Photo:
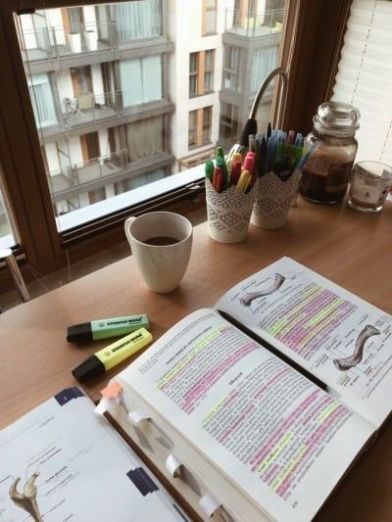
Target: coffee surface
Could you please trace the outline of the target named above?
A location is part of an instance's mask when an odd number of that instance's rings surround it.
[[[143,241],[145,244],[153,246],[164,246],[173,245],[179,242],[179,240],[175,238],[167,236],[154,236]]]

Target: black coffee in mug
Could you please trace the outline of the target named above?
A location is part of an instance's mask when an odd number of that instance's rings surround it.
[[[153,246],[166,246],[173,245],[179,242],[179,240],[173,237],[165,236],[154,236],[143,241],[145,244]]]

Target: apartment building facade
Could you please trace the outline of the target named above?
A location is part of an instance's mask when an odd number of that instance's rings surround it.
[[[169,135],[170,119],[174,106],[169,100],[167,88],[168,55],[173,52],[174,46],[167,37],[165,0],[149,0],[143,2],[50,9],[20,16],[19,21],[20,42],[25,63],[27,79],[44,161],[56,210],[60,215],[111,197],[169,174],[174,159],[170,151]]]
[[[62,215],[107,199],[201,163],[212,155],[217,143],[227,147],[238,138],[241,123],[246,120],[253,97],[263,79],[277,63],[284,0],[202,0],[195,2],[176,0],[136,0],[130,2],[47,9],[19,15],[16,21],[29,90],[46,170],[56,214]],[[268,121],[273,90],[264,101],[264,120]]]

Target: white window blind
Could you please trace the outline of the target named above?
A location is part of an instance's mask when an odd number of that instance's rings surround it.
[[[356,161],[365,160],[378,160],[392,165],[392,0],[354,0],[352,5],[340,63],[333,92],[333,100],[349,102],[361,111],[360,128],[356,134],[359,144]]]

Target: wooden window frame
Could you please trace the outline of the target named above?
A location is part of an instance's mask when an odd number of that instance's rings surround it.
[[[104,235],[116,242],[122,234],[122,221],[128,214],[160,208],[183,199],[188,200],[191,192],[184,187],[162,196],[89,223],[60,237],[55,222],[51,198],[30,100],[13,16],[14,12],[23,13],[35,8],[70,7],[80,5],[76,0],[46,0],[45,5],[39,0],[3,0],[0,4],[0,62],[2,69],[0,120],[0,157],[4,173],[4,183],[23,248],[15,248],[16,255],[27,257],[29,265],[41,273],[48,273],[65,265],[71,248],[77,244],[78,257],[92,254],[91,245],[96,244],[100,249]],[[284,122],[285,129],[290,127],[306,132],[311,126],[311,118],[319,103],[327,99],[331,91],[338,62],[351,0],[288,0],[288,6],[285,13],[285,26],[281,49],[281,62],[286,68],[290,62],[290,80]],[[84,0],[83,5],[93,5],[108,2],[97,0]],[[163,23],[167,24],[167,15],[163,14]],[[119,233],[113,234],[113,228]]]

